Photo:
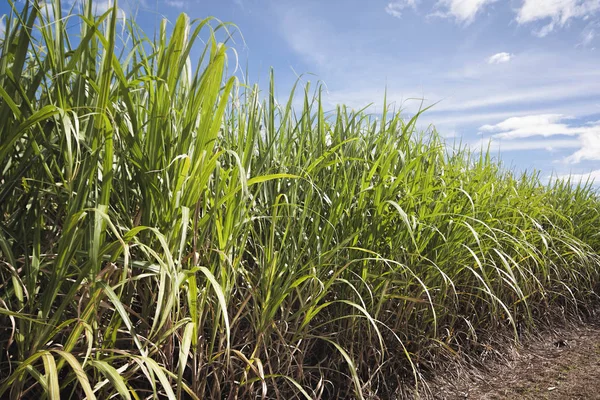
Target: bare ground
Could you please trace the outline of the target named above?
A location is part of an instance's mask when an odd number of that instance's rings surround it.
[[[600,319],[598,315],[586,324],[571,323],[545,330],[536,336],[523,340],[519,346],[507,346],[505,350],[496,353],[492,360],[482,362],[479,367],[455,366],[454,370],[439,375],[430,384],[430,391],[426,397],[437,399],[516,399],[600,399]]]

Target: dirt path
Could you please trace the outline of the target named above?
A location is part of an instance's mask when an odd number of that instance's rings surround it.
[[[467,373],[463,373],[451,382],[447,380],[439,385],[432,386],[434,399],[532,399],[600,399],[600,322],[581,326],[564,327],[547,333],[537,339],[526,341],[523,347],[511,350],[502,361],[491,362],[484,370],[474,368]]]

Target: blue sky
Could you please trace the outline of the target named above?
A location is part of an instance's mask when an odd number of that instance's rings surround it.
[[[173,22],[181,11],[193,18],[215,17],[236,23],[244,38],[237,33],[235,47],[242,67],[248,67],[251,80],[267,89],[269,68],[274,66],[279,99],[285,102],[290,87],[301,73],[303,81],[324,82],[327,88],[324,99],[328,108],[342,102],[356,109],[372,103],[371,112],[380,113],[386,87],[389,101],[404,109],[407,117],[417,110],[423,98],[425,105],[439,102],[420,119],[422,127],[432,124],[451,141],[456,138],[476,149],[491,139],[494,154],[500,154],[506,165],[518,171],[537,169],[542,171],[542,176],[592,173],[600,181],[600,0],[304,0],[123,0],[118,3],[127,16],[137,15],[137,21],[151,33],[162,15]],[[100,11],[112,0],[93,0]],[[1,4],[0,15],[6,13],[8,6]]]

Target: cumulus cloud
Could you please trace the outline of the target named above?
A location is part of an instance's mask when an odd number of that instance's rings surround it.
[[[516,19],[517,23],[521,24],[550,19],[550,22],[539,30],[533,31],[536,35],[542,37],[547,35],[557,27],[563,27],[570,19],[577,18],[586,18],[600,11],[600,1],[596,0],[523,0],[523,4],[519,10]]]
[[[447,11],[435,14],[448,17],[453,17],[457,22],[466,24],[467,25],[474,21],[476,16],[485,5],[495,2],[497,0],[439,0],[437,5]]]
[[[591,128],[594,129],[579,136],[581,148],[571,155],[565,158],[565,162],[574,164],[586,160],[600,160],[600,125]]]
[[[566,135],[575,136],[598,131],[600,125],[570,126],[564,122],[573,118],[560,114],[541,114],[539,115],[533,115],[509,118],[497,124],[491,125],[484,125],[479,128],[479,132],[486,132],[493,133],[493,137],[508,139],[516,139],[534,136],[540,136],[547,137],[557,135]]]
[[[404,9],[409,7],[415,9],[416,9],[416,0],[397,0],[387,4],[385,8],[385,12],[393,17],[400,18]]]
[[[514,57],[512,54],[505,52],[501,52],[490,56],[486,61],[490,64],[499,64],[508,62]]]
[[[560,148],[578,148],[580,149],[563,159],[565,163],[575,164],[585,160],[600,160],[600,123],[597,121],[578,126],[566,123],[573,118],[558,114],[541,114],[509,118],[499,123],[492,125],[484,125],[479,128],[480,133],[492,133],[492,140],[501,143],[504,150],[543,148],[549,150]],[[535,136],[546,138],[557,135],[577,136],[577,139],[565,139],[555,140],[539,139],[534,141],[530,140],[518,140]]]
[[[546,36],[557,28],[562,27],[572,19],[580,18],[585,20],[600,11],[600,0],[521,0],[521,5],[516,10],[516,21],[519,25],[541,21],[547,21],[546,25],[533,30],[534,34],[540,37]],[[457,22],[467,25],[473,22],[477,15],[488,5],[498,0],[438,0],[436,4],[437,8],[442,10],[431,15],[454,18]],[[401,9],[390,9],[387,13],[397,12],[399,17]],[[588,39],[593,34],[587,33]],[[389,3],[388,7],[394,3]]]
[[[526,23],[551,18],[556,24],[564,25],[570,19],[584,17],[600,10],[600,3],[596,0],[524,0],[523,4],[518,13],[517,18],[517,23]]]

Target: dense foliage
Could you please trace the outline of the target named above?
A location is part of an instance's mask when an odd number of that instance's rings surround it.
[[[559,181],[546,185],[534,174],[513,175],[485,154],[474,155],[463,149],[450,150],[434,132],[416,132],[417,116],[409,120],[387,110],[379,119],[341,107],[326,114],[319,89],[304,88],[304,106],[293,109],[294,92],[285,106],[275,103],[273,79],[267,94],[227,76],[227,49],[216,33],[228,38],[227,26],[211,19],[192,21],[182,14],[167,35],[166,21],[153,40],[113,10],[96,17],[89,1],[80,16],[55,1],[41,9],[35,1],[22,4],[8,17],[0,53],[0,398],[235,398],[388,398],[422,382],[423,374],[447,358],[484,351],[484,334],[505,329],[517,335],[556,312],[585,313],[599,295],[600,199],[591,185]],[[200,45],[201,60],[189,60],[193,44]]]

